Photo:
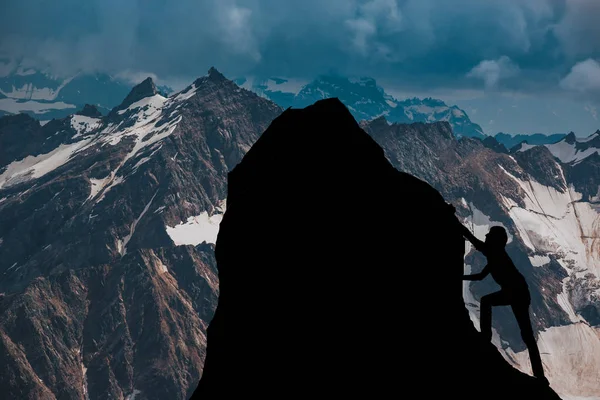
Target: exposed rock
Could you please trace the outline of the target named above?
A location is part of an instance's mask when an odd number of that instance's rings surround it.
[[[36,120],[31,122],[44,138],[35,150],[39,156],[14,165],[7,171],[0,170],[0,366],[0,370],[0,397],[29,400],[48,399],[93,400],[110,398],[156,400],[188,400],[196,387],[204,364],[206,327],[214,312],[219,290],[212,238],[191,236],[192,243],[179,243],[169,235],[169,229],[204,214],[217,217],[226,195],[226,176],[282,109],[224,79],[204,79],[167,99],[154,93],[151,81],[131,92],[127,111],[100,118],[80,114],[52,121],[40,128]],[[15,132],[22,132],[30,118],[22,115],[25,125],[15,126]],[[134,106],[136,98],[149,99]],[[7,125],[15,117],[0,120]],[[209,75],[218,78],[218,70]]]
[[[82,110],[79,111],[75,114],[79,115],[88,116],[86,117],[100,118],[103,116],[102,115],[95,105],[85,104]]]
[[[153,96],[157,94],[158,92],[155,84],[151,77],[149,77],[134,87],[120,105],[114,108],[111,112],[112,115],[116,111],[125,109],[131,105],[145,98]]]

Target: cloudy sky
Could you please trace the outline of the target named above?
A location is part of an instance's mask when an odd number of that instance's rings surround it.
[[[107,72],[133,78],[150,74],[174,86],[185,85],[214,65],[227,76],[278,76],[310,79],[319,74],[330,72],[373,77],[397,96],[436,96],[464,107],[486,130],[555,131],[574,130],[583,134],[600,127],[597,114],[600,109],[600,0],[238,0],[45,0],[6,0],[0,7],[0,69],[10,68],[9,60],[20,60],[32,67],[48,66],[55,75],[69,75],[78,70]],[[517,121],[503,117],[508,111],[520,108]],[[523,109],[536,102],[535,117]],[[541,112],[561,118],[539,117]]]

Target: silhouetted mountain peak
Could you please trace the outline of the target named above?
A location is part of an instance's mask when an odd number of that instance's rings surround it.
[[[284,121],[296,121],[300,126],[293,129],[289,129],[289,133],[285,135],[278,133],[278,129],[267,129],[252,148],[248,152],[242,161],[243,164],[248,159],[255,157],[255,153],[264,149],[271,149],[281,146],[276,143],[294,143],[295,149],[304,148],[308,152],[313,152],[313,149],[336,151],[334,149],[341,152],[348,148],[348,143],[363,143],[367,148],[358,147],[363,151],[367,151],[368,147],[373,145],[383,154],[380,147],[375,143],[371,137],[362,131],[347,107],[337,98],[337,97],[333,97],[317,101],[312,105],[305,108],[288,108],[278,117],[274,120],[271,126],[276,127]],[[272,141],[269,146],[262,145],[266,141]]]
[[[227,208],[221,223],[215,249],[220,289],[219,304],[208,329],[206,360],[202,379],[192,399],[231,398],[241,385],[248,394],[271,398],[293,387],[300,398],[316,394],[379,398],[398,388],[398,377],[402,375],[402,391],[422,390],[425,379],[429,398],[448,397],[500,399],[513,398],[557,399],[551,389],[510,367],[492,343],[482,341],[471,320],[462,297],[465,248],[465,241],[442,195],[427,183],[392,167],[383,150],[359,125],[339,99],[328,98],[302,109],[288,109],[276,118],[228,176]],[[399,289],[399,282],[422,280],[424,253],[437,276],[426,283],[429,295],[415,298],[414,291]],[[440,325],[449,327],[442,342],[423,333],[435,331]],[[469,372],[468,383],[459,365],[477,365]],[[411,129],[434,129],[428,125],[413,125]],[[318,279],[302,279],[302,274],[315,274]],[[320,216],[318,230],[309,222]],[[435,248],[430,240],[433,228],[436,239]],[[402,359],[401,364],[385,362]]]
[[[75,114],[89,117],[98,118],[102,117],[102,115],[95,105],[85,104],[82,110],[79,111]]]

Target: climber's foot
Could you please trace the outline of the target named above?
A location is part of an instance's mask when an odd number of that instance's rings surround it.
[[[544,376],[540,376],[535,378],[541,383],[546,386],[549,386],[549,382],[547,378]]]

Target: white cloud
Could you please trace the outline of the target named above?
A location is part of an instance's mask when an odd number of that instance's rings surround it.
[[[518,66],[507,56],[502,56],[496,60],[483,60],[467,74],[467,78],[477,78],[483,80],[487,89],[492,89],[496,87],[501,79],[509,78],[517,75],[520,71]]]
[[[568,75],[563,78],[560,82],[560,86],[565,89],[583,93],[596,93],[600,94],[600,62],[590,58],[574,65]]]

